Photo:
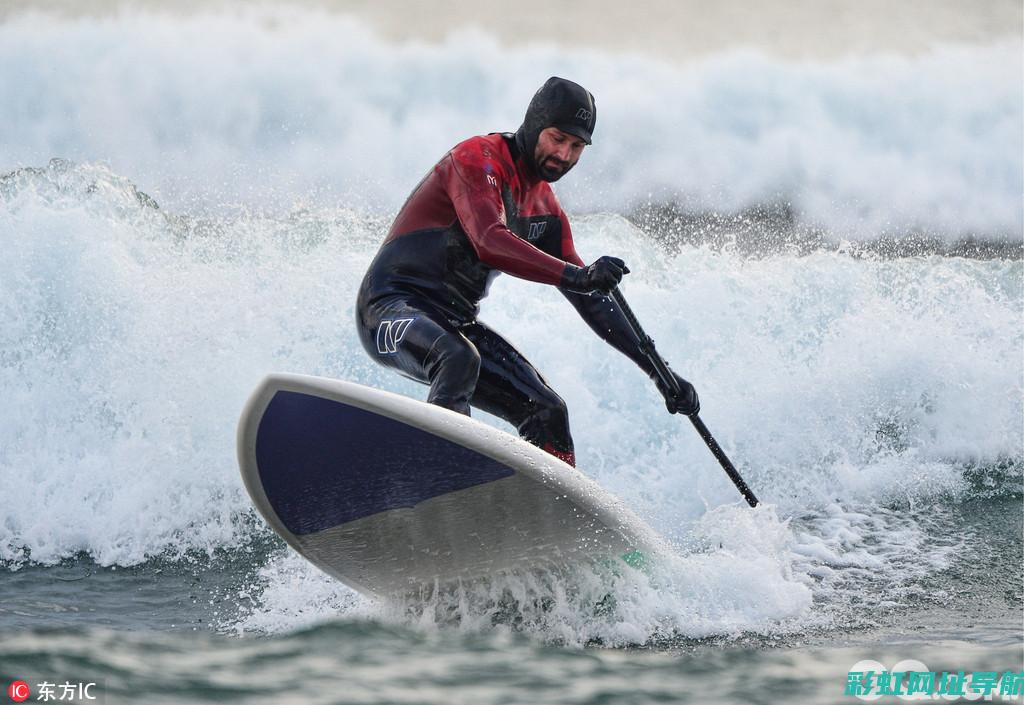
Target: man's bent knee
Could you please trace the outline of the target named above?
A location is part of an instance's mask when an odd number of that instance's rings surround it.
[[[475,346],[464,337],[456,333],[448,333],[438,338],[427,355],[425,363],[431,386],[428,402],[468,415],[470,414],[469,402],[474,392],[479,374],[481,362],[480,355]]]

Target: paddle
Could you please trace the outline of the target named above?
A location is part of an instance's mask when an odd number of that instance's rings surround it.
[[[662,384],[677,393],[680,391],[674,375],[669,370],[667,364],[655,349],[654,341],[645,333],[631,309],[624,299],[618,288],[612,290],[610,296],[623,312],[630,327],[640,341],[642,351],[651,363]],[[694,414],[688,417],[695,428],[723,469],[751,507],[756,507],[759,502],[698,415]]]

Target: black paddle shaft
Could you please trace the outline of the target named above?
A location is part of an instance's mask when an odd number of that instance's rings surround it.
[[[650,362],[663,385],[677,394],[681,391],[675,377],[669,369],[667,364],[655,349],[654,341],[643,330],[633,312],[626,302],[618,288],[612,290],[610,296],[622,311],[630,327],[639,340],[642,351]],[[691,422],[711,452],[750,506],[755,507],[760,503],[698,415],[694,414],[689,416]]]

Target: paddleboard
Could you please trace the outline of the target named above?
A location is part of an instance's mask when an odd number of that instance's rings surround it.
[[[515,436],[458,413],[395,394],[344,381],[293,374],[271,374],[262,381],[244,407],[238,430],[238,457],[243,481],[255,507],[277,534],[306,559],[352,588],[377,599],[404,595],[422,588],[475,580],[517,569],[543,569],[596,560],[621,559],[633,565],[667,549],[663,540],[619,500],[575,468]]]

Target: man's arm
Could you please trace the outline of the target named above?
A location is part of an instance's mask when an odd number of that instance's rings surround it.
[[[498,161],[478,153],[478,146],[464,146],[450,154],[446,186],[459,220],[480,260],[491,267],[524,279],[546,284],[559,285],[567,267],[567,263],[540,250],[516,235],[508,227],[502,196],[502,190],[508,179]]]
[[[665,400],[666,406],[670,413],[697,414],[700,408],[698,396],[692,384],[670,369],[674,376],[679,389],[678,394],[663,385],[650,361],[642,349],[641,342],[629,325],[622,310],[617,303],[608,296],[597,293],[583,294],[560,288],[562,293],[576,309],[587,324],[605,341],[628,357],[642,369],[654,381]]]
[[[649,376],[654,374],[654,368],[641,350],[641,343],[630,328],[620,307],[608,296],[597,293],[583,294],[560,288],[561,292],[593,331],[614,348],[624,354],[641,368]]]
[[[559,286],[578,292],[609,291],[621,280],[624,268],[622,261],[604,256],[588,266],[553,257],[520,238],[508,228],[502,193],[509,177],[496,159],[486,154],[478,144],[464,144],[450,152],[446,166],[446,188],[460,222],[480,260],[491,267],[527,280]]]
[[[597,293],[580,293],[560,286],[561,292],[578,312],[585,322],[604,340],[631,359],[649,375],[654,373],[653,367],[641,351],[640,341],[630,328],[621,309],[609,296]],[[562,237],[562,253],[565,260],[582,267],[583,261],[575,249],[570,223],[563,210],[560,214]]]
[[[692,385],[674,372],[680,391],[678,396],[662,385],[651,362],[643,351],[641,341],[633,331],[620,307],[611,297],[596,292],[583,294],[560,287],[561,292],[573,306],[592,330],[613,347],[627,356],[655,381],[666,402],[666,406],[671,413],[696,414],[699,410],[699,399]],[[563,255],[570,261],[583,262],[575,250],[568,221],[563,212],[562,217],[563,239]]]

